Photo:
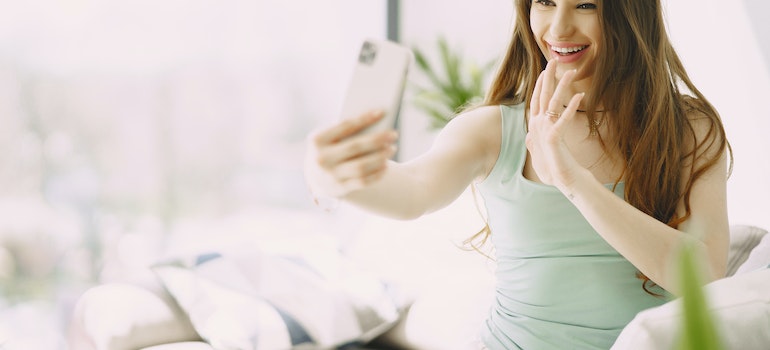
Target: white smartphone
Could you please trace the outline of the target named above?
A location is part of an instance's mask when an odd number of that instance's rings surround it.
[[[387,40],[381,40],[367,39],[362,43],[342,107],[341,114],[342,118],[353,118],[372,110],[381,109],[385,114],[383,118],[371,126],[361,131],[361,133],[372,132],[397,127],[402,98],[408,70],[412,57],[411,50],[403,46]]]

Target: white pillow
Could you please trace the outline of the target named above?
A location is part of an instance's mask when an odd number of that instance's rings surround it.
[[[145,348],[140,349],[142,350],[216,350],[210,345],[205,343],[199,342],[181,342],[175,343],[162,345],[158,345]]]
[[[749,272],[715,281],[707,285],[704,289],[710,311],[715,320],[719,335],[724,342],[725,349],[754,350],[766,350],[770,344],[770,267]],[[647,349],[651,350],[672,349],[676,344],[682,319],[682,306],[681,299],[676,299],[663,305],[640,312],[622,331],[612,348],[616,350],[635,349]]]
[[[767,233],[767,231],[758,227],[746,225],[732,225],[730,228],[730,241],[728,258],[726,276],[732,276],[745,262],[753,250]]]
[[[348,344],[365,343],[389,329],[399,318],[403,307],[397,303],[397,296],[389,286],[372,275],[359,269],[334,251],[327,251],[316,246],[313,255],[268,254],[256,251],[244,253],[207,254],[178,259],[155,265],[153,269],[170,293],[189,317],[198,334],[216,349],[261,350],[274,350],[304,348],[332,348]]]
[[[770,235],[764,235],[759,243],[752,249],[747,258],[737,269],[736,274],[740,274],[760,268],[770,265]]]

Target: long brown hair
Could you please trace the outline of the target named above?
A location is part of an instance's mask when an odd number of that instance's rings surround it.
[[[718,113],[694,85],[688,76],[668,37],[663,19],[660,0],[597,0],[603,47],[598,54],[590,93],[584,101],[585,109],[591,125],[595,122],[597,105],[602,104],[603,110],[611,112],[614,118],[607,121],[615,136],[613,144],[602,146],[617,148],[625,163],[621,178],[625,183],[625,198],[630,204],[654,218],[675,228],[691,215],[690,196],[694,182],[709,169],[715,165],[729,145]],[[531,0],[515,0],[515,21],[511,41],[485,100],[484,105],[514,104],[529,102],[537,77],[547,63],[530,29],[530,14]],[[699,142],[689,116],[696,115],[709,121],[707,134]],[[491,232],[488,226],[466,241],[476,250],[484,243]],[[677,212],[679,203],[684,203],[684,212]],[[650,280],[641,274],[645,287]],[[683,172],[689,166],[690,172]]]

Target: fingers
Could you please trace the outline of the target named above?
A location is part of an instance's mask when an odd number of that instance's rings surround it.
[[[387,161],[395,154],[396,146],[391,146],[387,148],[341,164],[333,169],[333,175],[341,182],[352,182],[352,185],[365,185],[378,178],[383,175],[387,165]]]
[[[554,124],[555,129],[561,128],[564,123],[567,123],[572,120],[575,116],[577,112],[578,107],[582,99],[585,95],[585,93],[579,93],[574,95],[573,95],[565,110],[562,113],[560,117]]]
[[[571,88],[570,85],[574,79],[577,70],[570,70],[565,72],[558,84],[553,92],[551,99],[548,102],[547,110],[552,111],[558,113],[563,113],[566,104],[562,101],[567,101],[570,97]]]
[[[378,132],[374,134],[367,134],[355,136],[348,140],[318,148],[318,164],[325,168],[330,169],[341,163],[368,155],[374,153],[382,152],[388,150],[396,140],[398,136],[396,132],[392,130]]]
[[[342,122],[329,128],[323,129],[310,135],[307,143],[308,147],[305,158],[305,172],[308,185],[315,194],[321,194],[340,198],[350,192],[367,186],[380,179],[385,175],[389,159],[395,154],[396,150],[394,143],[399,137],[394,129],[370,133],[359,133],[364,129],[381,119],[384,113],[380,111],[374,111]]]
[[[530,115],[533,116],[539,115],[541,113],[540,106],[540,97],[542,89],[542,82],[544,78],[544,74],[541,72],[536,82],[533,93],[530,103]]]
[[[571,98],[571,85],[576,75],[576,70],[568,70],[557,82],[556,75],[556,60],[549,61],[545,69],[539,76],[534,89],[532,99],[530,103],[530,110],[533,115],[537,115],[550,112],[561,114],[567,104],[563,102]]]
[[[357,133],[376,122],[384,116],[384,112],[380,110],[375,110],[354,118],[347,119],[340,123],[328,129],[323,130],[315,135],[313,139],[316,145],[320,146],[340,141],[341,140]]]
[[[549,61],[545,69],[539,76],[534,88],[532,98],[530,102],[530,110],[532,117],[529,121],[530,130],[536,124],[544,126],[548,125],[552,125],[559,129],[564,125],[565,121],[574,118],[584,94],[584,93],[572,95],[572,89],[571,85],[576,75],[576,70],[570,70],[564,73],[560,80],[556,80],[556,61]],[[537,120],[536,116],[544,117],[543,122]]]
[[[549,105],[551,100],[553,96],[555,81],[556,63],[554,59],[548,62],[545,70],[541,74],[542,79],[540,95],[537,101],[539,101],[540,112],[543,113],[548,110]],[[560,110],[554,110],[554,112],[558,112]]]

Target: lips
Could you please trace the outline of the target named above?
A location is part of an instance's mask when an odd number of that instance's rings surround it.
[[[562,56],[573,54],[581,51],[588,47],[588,45],[579,45],[577,46],[561,47],[551,46],[551,50]]]
[[[570,43],[564,43],[554,44],[548,43],[552,54],[551,56],[561,63],[573,63],[578,62],[587,51],[586,49],[591,45],[585,45]]]

